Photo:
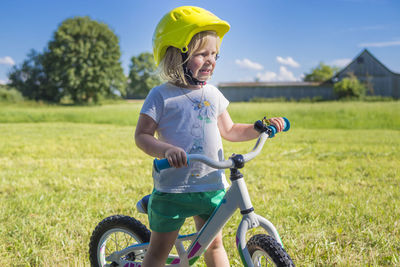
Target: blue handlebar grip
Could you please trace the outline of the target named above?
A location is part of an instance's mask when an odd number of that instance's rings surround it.
[[[285,123],[285,125],[283,131],[285,132],[289,130],[290,128],[290,124],[289,120],[285,117],[282,117]]]
[[[167,169],[171,167],[167,159],[165,158],[163,159],[154,159],[153,164],[155,170],[158,174],[161,170]],[[187,164],[189,164],[189,160],[187,157]]]
[[[163,158],[165,159],[154,159],[153,164],[154,168],[156,172],[160,172],[161,170],[166,169],[171,167],[167,159]]]
[[[272,131],[269,133],[269,138],[273,138],[277,132],[277,130],[275,126],[271,125],[270,125],[266,127]]]
[[[289,130],[290,128],[290,123],[288,119],[284,117],[282,117],[284,121],[284,127],[283,131],[285,132]],[[277,130],[275,126],[274,125],[270,125],[266,127],[271,130],[270,138],[274,137],[277,132]]]

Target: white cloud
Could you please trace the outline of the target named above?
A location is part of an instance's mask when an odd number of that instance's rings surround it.
[[[11,65],[11,66],[15,65],[15,63],[13,59],[11,57],[7,56],[6,57],[0,58],[0,65]]]
[[[261,81],[271,82],[274,81],[299,81],[300,79],[301,78],[296,78],[292,72],[288,70],[287,69],[285,66],[281,66],[278,74],[274,72],[267,71],[263,73],[259,73],[257,74],[257,78]]]
[[[279,56],[277,56],[276,60],[281,64],[286,65],[297,68],[298,67],[300,67],[300,64],[297,62],[291,57],[283,58]]]
[[[235,62],[238,65],[243,68],[245,68],[255,70],[262,70],[263,68],[264,67],[260,64],[256,62],[252,62],[252,61],[246,58],[245,58],[242,60],[236,59]]]
[[[8,82],[9,81],[1,80],[0,81],[0,85],[6,85]]]
[[[362,43],[357,46],[361,47],[383,47],[396,46],[400,46],[400,41],[386,41],[388,42],[383,42],[367,43]]]
[[[343,58],[345,59],[337,59],[331,62],[329,65],[331,65],[339,67],[344,67],[348,65],[351,61],[351,59],[347,58]]]
[[[260,81],[274,81],[278,75],[274,72],[267,71],[263,73],[259,73],[258,72],[257,77]]]
[[[298,80],[294,77],[293,73],[287,70],[286,67],[282,66],[280,68],[280,72],[278,78],[279,76],[280,81],[294,81]]]

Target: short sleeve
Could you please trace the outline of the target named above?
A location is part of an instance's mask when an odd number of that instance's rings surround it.
[[[229,104],[229,102],[225,97],[219,90],[217,87],[216,90],[218,98],[219,103],[218,108],[218,116],[222,114],[227,108]]]
[[[144,114],[149,116],[150,117],[158,124],[162,115],[163,111],[164,103],[163,98],[160,92],[156,86],[155,88],[151,89],[151,90],[145,100],[140,112],[140,114]]]

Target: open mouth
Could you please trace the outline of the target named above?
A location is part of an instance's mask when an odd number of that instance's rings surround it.
[[[211,74],[211,69],[203,69],[199,70],[199,73],[202,74]]]

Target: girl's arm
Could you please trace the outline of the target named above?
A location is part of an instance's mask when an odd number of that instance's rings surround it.
[[[180,148],[158,140],[154,136],[157,126],[156,122],[150,117],[141,113],[136,127],[135,134],[135,141],[137,146],[146,153],[151,156],[161,158],[167,158],[171,166],[177,168],[182,167],[187,165],[186,154],[184,150]]]
[[[227,140],[233,142],[246,141],[251,140],[256,138],[260,135],[254,128],[254,124],[244,124],[234,123],[231,118],[227,110],[225,110],[218,118],[218,127],[222,137]],[[272,118],[268,121],[276,127],[278,132],[282,131],[284,127],[284,120],[281,118]]]

